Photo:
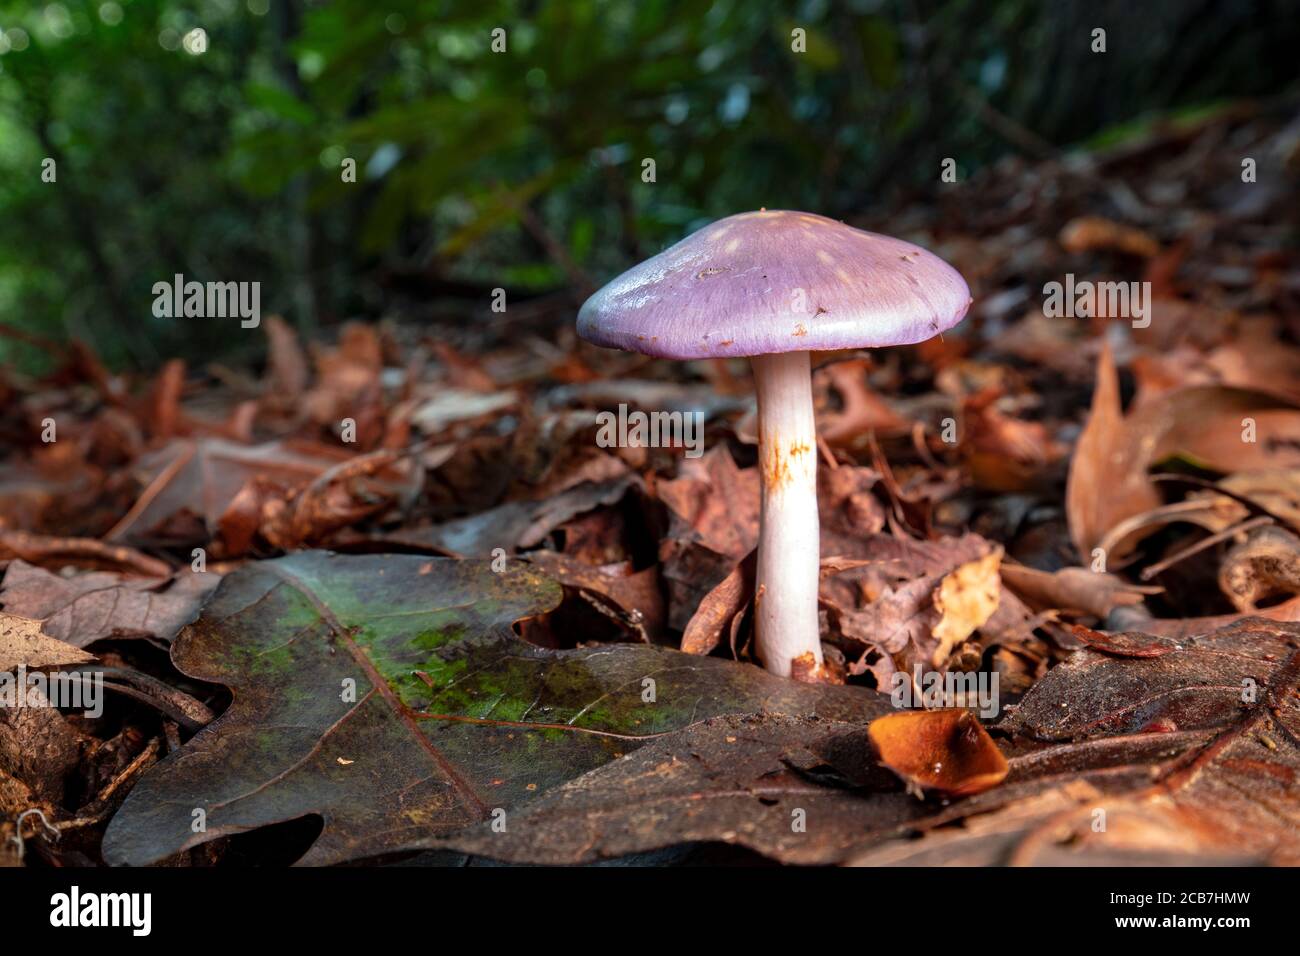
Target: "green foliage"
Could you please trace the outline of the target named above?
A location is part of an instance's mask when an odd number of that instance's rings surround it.
[[[1226,11],[1224,23],[1126,3],[1040,5],[1024,0],[916,5],[894,0],[397,0],[378,7],[370,0],[62,0],[44,5],[0,2],[0,321],[89,339],[113,361],[151,365],[165,355],[224,356],[257,343],[216,324],[180,324],[151,316],[151,286],[179,272],[192,279],[261,281],[263,311],[282,311],[301,323],[424,307],[429,276],[454,278],[463,289],[507,284],[522,295],[571,283],[576,269],[599,280],[715,217],[760,206],[805,208],[843,217],[907,188],[934,188],[941,157],[960,156],[962,170],[974,170],[1009,147],[971,108],[973,93],[1047,141],[1066,145],[1152,109],[1275,88],[1290,79],[1285,59],[1268,55],[1297,38],[1269,0]],[[1087,51],[1088,24],[1105,21],[1112,29],[1106,58]],[[206,52],[188,52],[183,38],[200,26],[207,34]],[[57,184],[40,181],[43,159],[57,161]],[[505,53],[491,48],[496,28],[505,30]],[[655,182],[642,181],[645,159],[655,160]],[[803,30],[807,50],[794,52],[794,30]],[[343,181],[346,160],[355,161],[356,182]],[[398,295],[393,278],[412,279]]]

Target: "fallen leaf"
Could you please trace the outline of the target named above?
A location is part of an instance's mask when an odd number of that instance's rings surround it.
[[[484,393],[477,390],[440,387],[433,396],[426,400],[411,413],[410,422],[425,435],[438,435],[453,425],[503,413],[518,403],[518,395],[511,391]]]
[[[1079,625],[1069,625],[1070,632],[1081,642],[1096,651],[1115,656],[1137,658],[1151,658],[1161,656],[1181,648],[1175,642],[1158,636],[1136,632],[1109,633],[1095,630]]]
[[[536,547],[554,529],[579,514],[619,502],[637,481],[633,477],[625,475],[608,481],[583,483],[558,494],[538,500],[512,501],[468,517],[447,522],[429,528],[405,530],[387,536],[385,540],[394,544],[431,549],[450,555],[468,557],[489,557],[498,547],[508,554],[516,550]]]
[[[528,561],[537,565],[548,575],[567,587],[575,589],[588,601],[634,634],[639,641],[656,644],[663,635],[666,613],[659,587],[657,568],[653,567],[635,571],[625,566],[593,566],[552,551],[539,550],[527,554]]]
[[[323,830],[301,863],[323,865],[410,849],[429,837],[489,818],[494,808],[515,808],[528,798],[693,722],[725,712],[802,712],[860,721],[881,714],[886,699],[856,687],[812,687],[775,677],[756,667],[647,645],[623,644],[553,651],[526,644],[510,628],[515,619],[545,612],[559,601],[560,587],[525,565],[494,573],[489,562],[389,555],[343,556],[307,552],[274,561],[250,564],[226,576],[201,616],[173,643],[173,663],[193,679],[227,683],[235,698],[230,710],[140,779],[103,838],[103,855],[110,863],[143,865],[217,837],[311,814],[323,817]],[[194,834],[191,811],[198,806],[207,810],[207,832]],[[340,776],[336,759],[343,754],[356,763]]]
[[[882,763],[898,774],[910,787],[957,796],[966,796],[986,790],[1000,783],[1008,773],[1007,762],[977,718],[964,708],[904,711],[877,718],[868,727],[869,737]]]
[[[298,401],[307,389],[310,377],[308,362],[295,330],[280,315],[269,315],[263,324],[268,342],[268,359],[265,386],[265,399],[277,403],[287,404]]]
[[[1120,407],[1118,376],[1109,344],[1105,342],[1098,360],[1095,390],[1087,423],[1076,444],[1071,460],[1066,492],[1066,508],[1071,535],[1080,559],[1090,565],[1093,559],[1093,550],[1111,528],[1126,518],[1156,508],[1161,501],[1146,472],[1151,449],[1134,443]],[[1107,558],[1121,558],[1123,554],[1117,553]]]
[[[1066,499],[1071,534],[1083,563],[1092,564],[1093,552],[1122,521],[1157,509],[1161,503],[1147,469],[1167,457],[1182,456],[1204,468],[1223,473],[1300,467],[1300,411],[1287,401],[1263,392],[1220,386],[1195,386],[1164,393],[1125,417],[1120,411],[1117,374],[1107,345],[1101,354],[1091,414],[1072,456]],[[1108,563],[1124,557],[1140,537],[1152,529],[1136,528],[1122,539],[1111,542]]]
[[[1252,615],[1238,613],[1203,617],[1163,619],[1150,619],[1143,622],[1142,628],[1150,633],[1179,640],[1187,637],[1208,634],[1252,616],[1285,623],[1300,623],[1300,596],[1280,604],[1258,610]]]
[[[0,613],[0,674],[22,667],[33,669],[79,664],[94,660],[93,655],[44,633],[41,622],[4,611]]]
[[[688,623],[682,637],[681,650],[687,654],[706,655],[717,649],[731,629],[733,620],[742,614],[753,600],[756,562],[756,552],[752,552],[706,595]]]
[[[943,577],[934,595],[935,608],[942,615],[932,630],[938,644],[931,656],[931,663],[938,668],[946,661],[952,649],[984,625],[998,608],[1001,591],[1001,581],[998,571],[1003,552],[1000,546],[981,558],[964,564]]]
[[[168,578],[134,578],[111,572],[88,572],[65,578],[21,561],[11,561],[0,587],[0,604],[7,612],[41,620],[45,634],[82,648],[104,638],[142,637],[170,641],[184,625],[192,621],[222,576],[215,573],[196,573],[186,570]]]
[[[1140,229],[1099,216],[1083,216],[1071,220],[1062,229],[1058,238],[1062,248],[1071,253],[1112,249],[1132,255],[1147,258],[1155,256],[1160,252],[1160,245],[1151,235]]]
[[[1048,865],[1085,864],[1300,863],[1299,747],[1300,627],[1255,620],[1227,629],[1201,644],[1152,660],[1114,658],[1086,650],[1048,674],[999,728],[1008,771],[999,785],[963,798],[917,800],[907,794],[892,773],[882,780],[863,727],[812,718],[774,715],[717,717],[656,739],[635,753],[570,780],[512,814],[504,834],[485,824],[430,841],[430,845],[514,863],[579,865],[684,844],[722,843],[743,846],[785,863]],[[1255,674],[1258,695],[1248,704],[1233,678]]]
[[[1275,526],[1264,526],[1250,533],[1246,540],[1232,547],[1224,557],[1219,570],[1219,587],[1241,613],[1254,613],[1260,600],[1278,595],[1300,596],[1300,538],[1286,530]]]
[[[737,564],[758,545],[760,498],[757,468],[739,469],[724,445],[707,452],[701,459],[683,461],[678,478],[657,483],[656,494],[669,508],[670,527],[660,547],[660,558],[669,601],[669,626],[684,631],[705,596],[733,571]]]
[[[1076,567],[1067,567],[1051,573],[1013,563],[1004,563],[999,570],[1002,581],[1035,611],[1066,610],[1082,612],[1103,620],[1117,607],[1141,605],[1146,595],[1160,594],[1161,587],[1133,585],[1117,575]]]
[[[206,545],[233,501],[251,479],[273,479],[289,488],[300,488],[334,465],[353,457],[348,453],[319,443],[273,442],[251,447],[213,438],[177,440],[137,462],[144,489],[135,504],[106,536],[108,541],[179,546]]]

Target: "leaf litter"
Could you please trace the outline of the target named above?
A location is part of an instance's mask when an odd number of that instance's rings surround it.
[[[163,366],[152,378],[111,375],[85,346],[73,342],[46,380],[1,374],[7,447],[0,461],[0,610],[8,636],[0,670],[96,667],[114,687],[100,721],[56,708],[22,708],[0,720],[0,836],[31,808],[67,839],[27,840],[27,859],[52,864],[220,862],[237,838],[301,862],[343,863],[446,850],[520,862],[587,862],[671,846],[717,842],[792,863],[1296,862],[1300,582],[1300,426],[1295,259],[1279,252],[1278,226],[1242,219],[1189,163],[1234,132],[1264,141],[1287,134],[1267,112],[1235,111],[1178,135],[1093,156],[1087,174],[1055,162],[981,174],[953,207],[903,206],[859,225],[915,235],[972,278],[972,318],[948,337],[885,356],[821,355],[813,387],[819,422],[823,648],[845,685],[778,681],[753,663],[751,632],[758,493],[754,425],[743,362],[649,363],[597,354],[574,340],[569,309],[540,310],[528,335],[357,322],[305,345],[287,322],[269,317],[261,368]],[[1066,274],[1151,281],[1150,324],[1134,326],[1102,313],[1072,321],[1045,316],[1037,288]],[[620,406],[701,412],[707,450],[600,447],[595,415]],[[893,693],[929,670],[946,679],[1000,681],[998,715],[967,706],[898,708]],[[1190,242],[1185,215],[1132,220],[1114,197],[1175,175],[1193,183],[1180,203],[1216,228],[1214,244]],[[310,818],[320,831],[285,855],[270,825]],[[211,829],[198,840],[176,807],[207,807]],[[1007,196],[1031,196],[1032,242]],[[61,440],[43,444],[31,423],[56,416]],[[511,814],[507,834],[490,829],[496,807]]]

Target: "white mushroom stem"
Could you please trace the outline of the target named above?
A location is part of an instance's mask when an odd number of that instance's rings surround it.
[[[751,357],[758,403],[759,449],[762,500],[757,562],[755,607],[757,654],[767,670],[782,676],[791,676],[792,661],[809,653],[819,669],[822,662],[818,620],[819,530],[816,478],[817,447],[811,388],[810,355],[803,351]]]

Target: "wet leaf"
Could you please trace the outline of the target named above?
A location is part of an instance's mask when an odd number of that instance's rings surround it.
[[[872,760],[865,727],[791,716],[724,716],[690,726],[564,784],[512,816],[504,834],[480,825],[432,843],[507,862],[579,864],[688,843],[729,842],[790,863],[1072,864],[1300,863],[1300,798],[1295,785],[1300,773],[1300,627],[1254,619],[1158,659],[1135,660],[1081,650],[1074,661],[1051,670],[998,729],[1008,772],[1000,784],[967,797],[917,799]],[[961,725],[963,711],[897,713],[877,722],[932,721],[941,732]],[[1241,700],[1237,676],[1255,674],[1257,693],[1251,702]],[[899,733],[902,753],[915,761],[915,734]]]
[[[525,565],[497,574],[487,562],[386,555],[349,557],[309,552],[245,567],[227,576],[197,622],[174,643],[173,662],[191,678],[228,684],[235,700],[230,709],[142,779],[112,822],[103,842],[106,860],[143,865],[209,839],[311,814],[323,817],[323,831],[302,862],[324,864],[401,851],[437,834],[490,818],[494,808],[511,809],[546,790],[675,730],[717,713],[819,713],[831,718],[865,720],[884,711],[884,698],[858,688],[814,688],[777,678],[756,667],[645,645],[610,645],[555,651],[529,645],[513,634],[511,623],[555,606],[559,586]],[[191,830],[195,808],[206,811],[206,833]]]

